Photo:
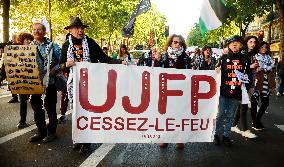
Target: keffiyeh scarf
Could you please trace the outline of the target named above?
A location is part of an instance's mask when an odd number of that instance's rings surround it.
[[[257,60],[260,67],[260,68],[266,72],[266,71],[270,71],[273,67],[274,66],[274,62],[270,56],[271,55],[266,55],[264,56],[258,53],[256,56],[256,60]]]
[[[42,65],[44,67],[38,67],[42,69],[43,69],[43,85],[47,88],[49,83],[49,79],[50,67],[52,60],[52,56],[53,52],[52,47],[52,41],[50,39],[46,38],[45,39],[44,43],[40,44],[38,41],[34,40],[32,41],[30,45],[37,45],[39,51],[42,59],[43,60]],[[44,48],[46,49],[43,49]]]
[[[67,82],[67,89],[69,101],[72,103],[73,101],[73,92],[77,90],[74,90],[73,87],[73,67],[71,67],[70,70],[69,76]],[[85,35],[82,40],[83,54],[83,61],[86,62],[90,62],[89,49],[87,41],[87,37]],[[74,53],[75,49],[73,44],[71,34],[68,39],[69,43],[69,44],[67,52],[67,59],[73,59],[73,61],[75,56]]]
[[[175,50],[171,47],[169,46],[167,50],[167,52],[170,58],[174,59],[176,61],[179,56],[183,53],[184,49],[183,47],[179,47],[179,48]]]

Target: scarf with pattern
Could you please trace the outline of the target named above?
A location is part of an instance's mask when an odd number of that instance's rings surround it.
[[[169,46],[167,50],[167,52],[170,58],[174,59],[176,61],[179,56],[182,55],[183,51],[184,53],[184,48],[182,46],[175,50],[171,47]]]
[[[256,59],[258,62],[259,66],[262,70],[266,72],[272,70],[273,66],[274,66],[274,62],[270,56],[271,55],[264,55],[264,56],[259,53],[256,55]]]
[[[39,67],[42,68],[43,68],[43,78],[42,83],[45,87],[46,88],[48,87],[50,78],[49,76],[50,70],[50,66],[52,62],[52,57],[53,51],[52,46],[52,42],[49,38],[45,38],[45,39],[43,43],[44,44],[40,44],[38,41],[34,40],[29,44],[32,45],[37,45],[38,49],[41,55],[40,55],[43,60],[43,67]],[[45,45],[45,49],[44,53],[42,53],[40,48],[39,48],[41,45]],[[45,91],[44,92],[45,94]]]
[[[67,82],[67,89],[69,101],[72,103],[73,101],[73,94],[75,90],[73,88],[73,67],[71,67],[70,70],[69,76]],[[90,62],[89,49],[87,40],[87,36],[85,35],[82,40],[83,54],[83,61],[86,62]],[[67,52],[67,59],[73,59],[73,61],[75,56],[74,53],[75,49],[73,44],[71,34],[68,39],[69,43],[68,49]]]

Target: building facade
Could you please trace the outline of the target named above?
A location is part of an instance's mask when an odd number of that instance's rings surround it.
[[[275,18],[270,21],[267,19],[267,16],[261,17],[262,18],[256,17],[255,20],[249,26],[246,33],[246,36],[253,35],[259,37],[259,39],[267,42],[270,43],[270,48],[272,55],[271,55],[274,60],[278,61],[281,59],[280,52],[280,32],[281,34],[280,21],[279,14],[275,11],[274,17]],[[262,32],[263,34],[263,35],[261,34]],[[271,33],[268,32],[270,31]]]

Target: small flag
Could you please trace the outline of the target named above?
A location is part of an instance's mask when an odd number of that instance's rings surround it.
[[[41,20],[41,24],[43,24],[46,28],[46,33],[49,33],[50,27],[49,29],[49,24],[46,19],[46,17],[43,17]]]
[[[205,35],[205,32],[216,29],[221,26],[223,22],[227,19],[229,11],[227,7],[225,5],[225,0],[204,0],[203,3],[199,20],[200,30],[202,35]]]
[[[140,0],[138,5],[137,5],[135,10],[126,26],[125,25],[122,31],[122,36],[125,37],[130,37],[132,36],[134,31],[134,27],[135,21],[137,16],[147,11],[151,8],[151,4],[150,0]]]

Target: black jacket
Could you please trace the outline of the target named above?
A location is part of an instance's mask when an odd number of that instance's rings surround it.
[[[177,60],[175,61],[171,58],[168,55],[168,53],[164,53],[161,58],[160,60],[155,59],[154,62],[154,67],[172,68],[181,69],[191,69],[191,58],[184,52],[183,51],[182,55],[178,56]]]
[[[99,63],[97,62],[104,63],[115,64],[119,64],[122,62],[119,60],[113,59],[105,54],[97,43],[92,39],[88,37],[87,36],[87,40],[90,54],[90,62],[93,63]],[[67,53],[69,45],[69,41],[68,40],[62,45],[62,49],[60,61],[61,69],[66,72],[69,72],[69,67],[68,69],[65,65],[67,61]],[[72,41],[74,45],[78,44],[82,45],[82,39],[79,39],[72,37]]]
[[[215,68],[215,66],[211,61],[209,65],[206,61],[203,61],[200,66],[199,69],[200,70],[214,70]]]

